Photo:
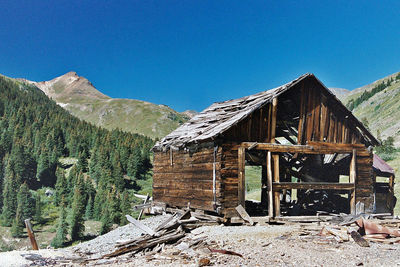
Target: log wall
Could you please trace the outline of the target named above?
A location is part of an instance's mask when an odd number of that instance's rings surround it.
[[[214,205],[213,184],[214,147],[209,148],[204,148],[197,152],[193,153],[189,153],[182,151],[173,151],[171,156],[170,152],[157,152],[154,154],[153,169],[153,201],[166,203],[170,206],[181,207],[187,207],[189,201],[191,207],[210,211],[215,211],[220,206],[221,198],[221,181],[220,176],[221,166],[220,162],[221,154],[221,148],[218,149],[216,155],[216,195],[217,199],[216,206]]]

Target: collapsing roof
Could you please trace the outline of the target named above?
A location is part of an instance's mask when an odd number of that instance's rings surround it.
[[[378,176],[387,176],[394,175],[395,173],[394,169],[390,166],[382,159],[377,155],[375,153],[373,156],[373,167]]]
[[[305,74],[288,83],[277,88],[255,94],[237,99],[214,103],[210,106],[158,142],[152,149],[156,151],[165,151],[169,149],[178,150],[192,144],[200,143],[206,141],[214,140],[226,131],[250,115],[256,110],[264,106],[268,103],[272,102],[272,99],[291,89],[297,84],[308,78],[316,80],[321,85],[321,89],[326,91],[331,98],[339,104],[345,113],[355,124],[356,128],[360,133],[367,145],[376,145],[380,143],[375,138],[362,124],[336,97],[330,90],[326,87],[312,74]]]

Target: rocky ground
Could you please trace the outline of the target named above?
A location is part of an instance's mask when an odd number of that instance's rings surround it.
[[[141,252],[135,255],[126,254],[115,258],[107,259],[97,259],[102,255],[113,251],[115,242],[139,237],[142,232],[131,224],[117,229],[105,235],[70,248],[59,250],[49,250],[0,253],[0,266],[76,266],[84,265],[109,266],[252,266],[382,266],[393,266],[400,265],[400,244],[384,244],[370,242],[370,247],[360,247],[351,239],[346,242],[332,236],[320,236],[319,232],[323,225],[315,224],[286,223],[281,225],[271,225],[265,224],[253,226],[205,226],[197,228],[181,240],[180,244],[167,245],[158,252],[151,251]],[[148,218],[142,222],[153,229],[165,219],[167,215]],[[212,252],[209,250],[226,250],[240,254],[242,256],[223,254],[217,251]],[[204,240],[197,246],[189,247],[190,240]],[[87,262],[83,259],[92,259]]]

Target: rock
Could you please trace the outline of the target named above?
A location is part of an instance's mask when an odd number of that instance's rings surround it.
[[[212,263],[211,262],[208,258],[200,258],[198,262],[198,265],[196,265],[200,267],[203,266],[208,266]]]

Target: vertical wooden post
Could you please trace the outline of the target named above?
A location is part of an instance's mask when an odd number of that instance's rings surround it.
[[[273,182],[278,182],[280,181],[279,172],[279,155],[277,154],[275,154],[271,157],[273,157],[274,168],[273,169],[274,173],[273,178]],[[280,214],[280,192],[276,191],[273,192],[274,196],[274,214],[275,216],[279,216]]]
[[[144,208],[142,208],[138,216],[137,220],[140,220],[143,214],[144,210]],[[148,192],[146,196],[146,197],[143,203],[144,204],[148,203],[147,202],[150,198]]]
[[[276,96],[272,101],[272,107],[271,120],[270,125],[271,123],[270,134],[270,138],[269,142],[271,143],[275,143],[276,126],[277,108],[278,103],[278,99]]]
[[[395,206],[394,197],[394,174],[392,174],[391,176],[390,174],[389,181],[389,193],[390,201],[387,203],[390,203],[390,211],[393,216],[394,212],[394,204]]]
[[[32,247],[33,250],[38,250],[38,247],[35,237],[32,227],[31,222],[30,224],[30,219],[25,219],[25,223],[27,231]]]
[[[300,96],[300,103],[299,120],[298,131],[297,142],[298,144],[302,144],[305,120],[306,120],[305,113],[306,113],[305,108],[305,98],[304,81],[302,84]]]
[[[261,203],[262,209],[266,209],[268,208],[267,203],[268,203],[268,199],[267,174],[267,167],[264,165],[262,165],[262,169],[261,186]]]
[[[270,218],[272,218],[274,217],[273,206],[274,208],[273,197],[273,193],[272,182],[273,178],[272,177],[272,172],[271,153],[269,150],[267,153],[267,177],[268,195],[268,214]]]
[[[238,205],[242,205],[245,209],[245,148],[243,147],[239,147],[238,152]]]
[[[357,152],[354,148],[353,150],[352,157],[350,165],[350,173],[349,177],[350,183],[354,183],[354,187],[351,193],[350,198],[350,210],[351,214],[355,214],[356,210],[355,196],[356,184],[356,174],[357,176],[356,169],[356,156]]]

